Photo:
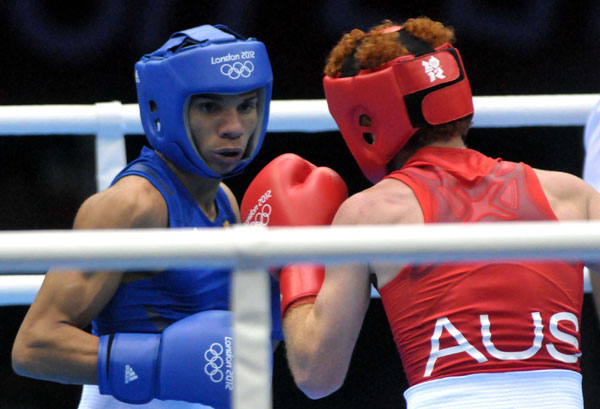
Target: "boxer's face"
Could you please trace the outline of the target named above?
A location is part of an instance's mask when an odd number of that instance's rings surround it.
[[[216,172],[223,174],[229,173],[238,164],[244,153],[249,140],[256,130],[258,119],[257,109],[258,95],[255,90],[248,93],[232,95],[215,94],[197,95],[190,100],[188,115],[189,127],[195,146],[205,163]]]

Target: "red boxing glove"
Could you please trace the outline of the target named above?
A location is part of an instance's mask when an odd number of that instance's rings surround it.
[[[330,224],[338,208],[347,197],[348,192],[344,180],[333,170],[326,167],[318,167],[306,160],[295,154],[288,153],[279,156],[273,160],[262,169],[248,187],[241,204],[241,217],[245,224],[261,224],[271,226],[292,226],[325,225]]]
[[[329,225],[342,202],[347,198],[348,193],[346,185],[342,178],[330,168],[318,167],[295,154],[288,153],[279,156],[262,169],[249,186],[241,202],[241,216],[246,224],[261,224],[271,226],[290,226]],[[311,302],[318,293],[324,278],[324,266],[305,264],[298,264],[285,267],[280,274],[272,270],[274,277],[280,280],[281,297],[282,317],[292,304]]]
[[[313,303],[323,283],[325,274],[325,269],[323,265],[309,264],[291,264],[284,267],[279,274],[281,297],[281,316],[284,317],[287,312],[293,308],[304,304]]]

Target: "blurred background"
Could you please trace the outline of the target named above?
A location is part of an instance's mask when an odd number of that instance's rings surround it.
[[[600,93],[599,61],[600,3],[592,1],[503,0],[497,1],[448,0],[443,1],[335,0],[306,0],[302,2],[275,2],[260,0],[189,1],[185,0],[84,0],[68,5],[59,1],[1,0],[0,35],[2,42],[0,105],[61,104],[90,104],[117,100],[125,104],[136,102],[133,65],[141,56],[161,46],[172,32],[204,24],[225,24],[244,35],[258,38],[267,45],[275,77],[273,99],[322,99],[322,70],[327,54],[343,33],[355,27],[366,29],[388,18],[402,23],[405,19],[424,15],[454,27],[474,96]],[[81,202],[95,191],[94,135],[0,137],[0,193],[0,230],[68,229]],[[402,408],[406,383],[380,301],[374,298],[367,316],[344,388],[327,398],[317,401],[308,400],[293,385],[285,362],[283,345],[276,353],[274,380],[274,408]],[[538,168],[564,171],[581,176],[583,160],[582,127],[539,127],[533,128],[471,129],[468,145],[490,156],[527,163]],[[228,182],[240,200],[248,183],[265,164],[283,152],[295,152],[318,165],[332,167],[344,177],[352,194],[368,186],[337,132],[323,133],[268,133],[261,155],[242,174]],[[80,387],[19,378],[10,369],[10,351],[16,331],[28,306],[0,307],[0,408],[76,408]],[[586,295],[582,323],[582,363],[586,407],[600,407],[600,359],[597,347],[600,331],[590,295]],[[127,135],[128,159],[133,159],[145,143],[143,135]]]

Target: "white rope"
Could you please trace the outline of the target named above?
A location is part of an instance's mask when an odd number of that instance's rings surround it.
[[[0,272],[35,272],[44,271],[51,267],[92,269],[140,269],[195,266],[264,267],[298,261],[329,263],[352,261],[383,260],[407,263],[442,262],[468,260],[527,259],[600,259],[600,221],[569,221],[565,222],[524,222],[453,224],[331,227],[266,228],[242,225],[221,229],[212,229],[208,235],[205,229],[73,230],[0,232]]]
[[[0,106],[0,136],[71,134],[96,135],[96,174],[98,191],[106,188],[117,173],[126,164],[126,157],[124,135],[129,134],[142,134],[143,130],[137,104],[122,104],[117,101],[106,103],[97,103],[93,105],[56,105]],[[474,97],[475,113],[472,127],[572,126],[583,126],[594,105],[600,98],[600,94],[578,94],[572,95],[494,96],[484,96]],[[312,132],[337,131],[337,126],[328,111],[326,101],[322,100],[286,100],[272,101],[268,132]]]
[[[474,96],[475,113],[473,127],[567,126],[583,126],[594,105],[600,98],[600,94],[573,94],[567,95],[495,96]],[[0,135],[98,134],[104,124],[97,119],[103,115],[101,103],[93,105],[42,105],[20,106],[0,106]],[[325,100],[276,100],[271,102],[271,112],[268,128],[268,132],[310,132],[333,131],[338,129],[329,113]],[[120,118],[119,127],[124,134],[139,134],[143,133],[137,104],[122,104],[118,102],[111,102],[119,106]]]
[[[2,275],[0,278],[0,306],[29,305],[32,303],[42,283],[44,276],[42,275]]]
[[[268,231],[255,226],[238,226],[228,229],[212,229],[210,235],[191,229],[72,231],[34,231],[0,232],[0,271],[7,273],[43,272],[56,265],[64,268],[105,269],[182,267],[204,265],[219,265],[235,268],[254,260],[256,267],[299,261],[336,262],[349,259],[363,261],[384,257],[402,262],[445,261],[459,260],[471,257],[481,258],[528,257],[581,258],[600,256],[599,222],[573,222],[551,223],[530,222],[524,223],[406,226],[371,226],[324,228],[272,228]],[[0,305],[29,305],[38,291],[43,276],[10,276],[0,276]],[[585,292],[591,292],[588,273],[585,274]]]
[[[100,119],[103,115],[103,107],[99,104],[93,105],[46,105],[0,106],[0,135],[62,135],[75,134],[88,135],[97,134],[105,124]],[[138,104],[122,104],[117,101],[111,103],[119,106],[121,128],[124,134],[138,134],[142,133]]]
[[[418,225],[276,228],[240,225],[231,228],[211,229],[210,234],[204,229],[91,230],[32,231],[0,232],[0,272],[21,272],[44,271],[52,267],[70,268],[76,267],[88,270],[119,268],[138,269],[216,265],[228,266],[236,269],[233,277],[235,358],[234,375],[237,385],[234,392],[234,407],[271,407],[269,358],[265,346],[269,344],[268,318],[270,310],[267,300],[270,288],[266,275],[268,266],[298,261],[329,263],[352,261],[384,260],[409,263],[512,259],[516,260],[563,259],[600,260],[600,221],[590,222],[540,222]],[[252,285],[252,296],[248,296],[249,279]],[[262,272],[263,280],[254,280]]]

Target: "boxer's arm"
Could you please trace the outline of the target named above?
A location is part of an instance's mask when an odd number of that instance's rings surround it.
[[[325,279],[314,304],[306,304],[290,309],[284,318],[283,324],[289,365],[297,385],[307,396],[316,399],[330,394],[339,388],[343,383],[350,361],[370,300],[369,270],[367,265],[349,264],[329,267],[326,270]],[[360,209],[354,206],[355,198],[350,198],[340,207],[333,221],[334,226],[361,223]]]
[[[600,189],[600,106],[600,101],[596,103],[587,120],[584,131],[584,142],[585,154],[583,172],[583,178],[589,183],[597,189]]]
[[[600,190],[600,100],[594,107],[588,118],[584,131],[584,138],[585,156],[583,172],[583,179],[597,190]],[[597,315],[600,319],[600,269],[597,263],[588,263],[588,267],[591,271],[590,278],[594,302],[596,309]],[[592,218],[597,218],[600,207],[592,194],[590,201],[590,214]]]
[[[598,319],[600,319],[600,260],[585,263],[590,271],[590,279],[592,290],[592,295]],[[587,202],[588,202],[588,216],[590,220],[596,220],[600,219],[600,195],[594,190],[590,190]]]
[[[371,263],[331,266],[327,268],[323,285],[314,304],[292,308],[284,320],[285,342],[292,345],[287,347],[290,367],[297,383],[308,396],[316,398],[330,394],[342,385],[349,365],[353,349],[359,334],[370,299],[369,273],[376,273],[379,285],[383,285],[395,277],[403,266],[389,263],[382,265]],[[341,205],[334,218],[332,225],[361,225],[410,223],[423,223],[423,215],[419,204],[412,190],[403,183],[392,179],[387,179],[368,189],[349,198]]]
[[[12,354],[12,365],[17,374],[34,378],[64,383],[85,384],[96,384],[96,369],[98,338],[82,330],[110,299],[120,280],[120,275],[109,273],[88,275],[75,271],[56,273],[48,272],[34,302],[31,306],[16,336]]]
[[[537,175],[551,207],[555,214],[559,220],[600,220],[600,194],[589,184],[577,177],[566,173],[546,171],[535,169]],[[592,286],[592,292],[597,312],[600,318],[600,260],[586,260],[585,264],[590,271],[590,278]]]
[[[295,154],[287,153],[277,157],[264,167],[250,184],[242,200],[241,209],[242,219],[245,223],[275,226],[329,225],[341,203],[347,198],[348,190],[343,180],[334,170],[324,167],[318,167]],[[283,315],[291,308],[305,302],[312,303],[321,286],[324,274],[322,266],[307,264],[300,265],[294,264],[281,269],[272,267],[271,272],[278,281],[281,292],[281,308]]]
[[[586,185],[585,193],[587,197],[587,217],[589,220],[593,220],[597,221],[600,220],[600,194],[590,185]],[[589,269],[596,273],[596,277],[600,272],[600,260],[595,262],[586,263]]]
[[[600,194],[589,184],[584,181],[580,178],[564,172],[548,171],[534,169],[537,175],[551,208],[556,216],[560,221],[579,220],[600,220]],[[591,260],[585,263],[590,270],[600,273],[600,262]]]
[[[223,183],[222,182],[220,186],[221,186],[225,192],[228,198],[235,215],[236,215],[236,219],[237,223],[240,223],[240,212],[239,205],[235,196],[229,187]]]
[[[104,307],[113,296],[121,281],[122,273],[110,272],[86,273],[74,270],[66,272],[49,272],[46,277],[18,332],[13,346],[12,361],[14,370],[21,375],[64,383],[96,384],[96,371],[98,338],[83,330]],[[157,199],[150,187],[137,177],[127,177],[112,187],[89,198],[80,208],[73,225],[77,229],[153,227],[166,226],[166,204]]]

